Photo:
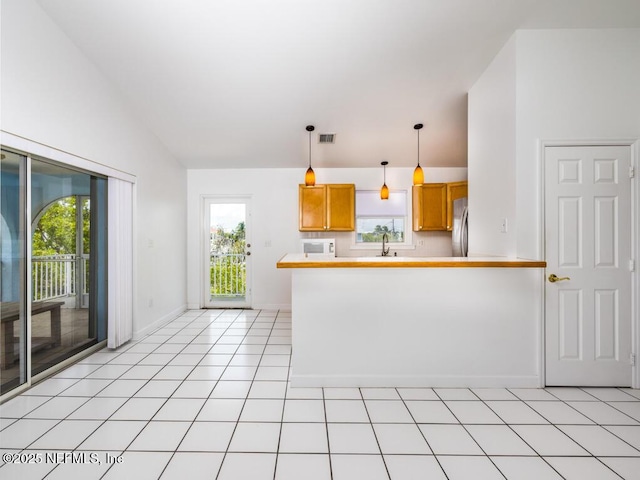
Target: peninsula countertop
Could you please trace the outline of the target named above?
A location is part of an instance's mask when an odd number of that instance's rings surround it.
[[[410,257],[406,256],[350,257],[316,256],[318,255],[307,256],[302,253],[284,255],[277,263],[277,268],[411,268],[536,268],[546,268],[546,262],[542,261],[517,258],[484,256],[480,257]]]

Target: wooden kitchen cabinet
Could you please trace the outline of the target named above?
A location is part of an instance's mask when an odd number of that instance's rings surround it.
[[[412,193],[413,231],[423,231],[446,230],[447,212],[446,206],[447,190],[445,183],[428,183],[430,184],[414,185],[412,188]]]
[[[353,231],[355,227],[355,184],[326,184],[309,187],[299,184],[299,231]]]
[[[451,231],[453,226],[453,200],[467,196],[467,181],[443,183],[431,183],[413,186],[412,191],[413,231]]]

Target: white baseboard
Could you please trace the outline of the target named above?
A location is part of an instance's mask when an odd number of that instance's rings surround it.
[[[252,306],[252,309],[257,310],[278,310],[286,312],[291,312],[291,304],[256,304]]]
[[[291,304],[257,304],[252,306],[252,310],[278,310],[286,312],[291,312]],[[190,310],[199,310],[203,308],[198,304],[188,304],[186,308]]]
[[[290,378],[291,387],[374,387],[381,388],[386,387],[461,388],[540,388],[540,378],[536,376],[404,376],[400,375],[394,376],[382,376],[334,375],[330,376],[324,375],[297,375],[293,372]]]
[[[176,318],[187,310],[186,304],[184,304],[179,307],[168,313],[146,327],[140,330],[133,333],[133,340],[138,340],[143,337],[151,333],[155,330],[163,326],[172,320]]]

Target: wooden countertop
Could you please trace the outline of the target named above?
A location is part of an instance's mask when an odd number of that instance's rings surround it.
[[[351,257],[311,256],[307,257],[303,254],[286,254],[277,263],[277,268],[479,268],[546,268],[546,262],[516,258],[498,257],[396,257],[392,256],[384,257]]]

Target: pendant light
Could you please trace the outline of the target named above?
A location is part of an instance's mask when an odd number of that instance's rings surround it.
[[[423,124],[418,124],[414,125],[414,129],[417,130],[417,165],[414,171],[413,176],[413,185],[420,185],[424,183],[424,174],[422,169],[420,165],[419,142],[419,137],[420,131],[423,127]]]
[[[313,125],[309,125],[305,127],[309,134],[309,166],[305,174],[305,186],[315,186],[315,174],[311,166],[311,132],[313,132],[315,128]]]
[[[381,188],[380,194],[380,198],[383,200],[387,200],[389,197],[389,190],[386,184],[386,165],[388,165],[388,161],[382,161],[381,164],[383,167],[383,185]]]

